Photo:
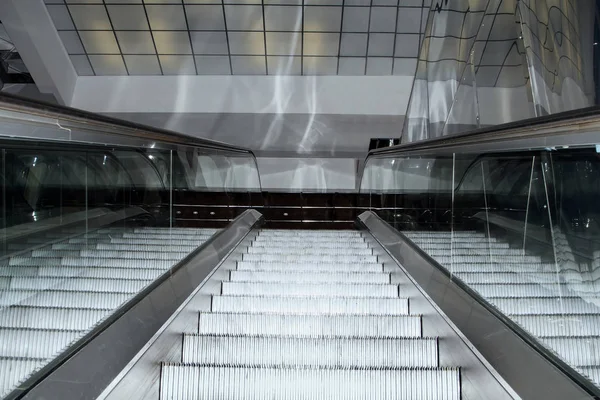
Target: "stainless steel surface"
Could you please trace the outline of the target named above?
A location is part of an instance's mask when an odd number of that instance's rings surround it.
[[[445,273],[431,262],[426,255],[417,251],[396,231],[371,212],[365,212],[358,218],[368,228],[376,239],[399,261],[410,276],[437,305],[470,342],[474,347],[517,394],[523,398],[567,399],[589,399],[593,397],[529,344],[479,301],[455,282]]]
[[[446,399],[516,398],[503,388],[458,334],[375,241],[356,232],[298,231],[276,231],[264,230],[250,235],[172,317],[103,394],[101,399],[159,399],[166,399],[275,397],[287,399],[290,395],[327,398]],[[312,262],[311,248],[330,258],[330,262]],[[269,260],[245,261],[250,254],[265,256],[270,254]],[[365,249],[375,258],[365,264],[360,255]],[[394,287],[394,293],[376,292],[385,287]],[[342,249],[346,249],[346,262],[336,262],[335,258],[344,258]],[[457,380],[456,366],[460,366],[461,381]]]
[[[228,228],[214,236],[206,243],[153,283],[120,308],[116,315],[108,319],[72,346],[67,357],[55,361],[30,379],[38,384],[26,393],[14,391],[11,398],[24,394],[24,398],[70,398],[95,399],[119,372],[170,316],[195,288],[230,251],[235,248],[250,230],[252,226],[260,220],[260,214],[253,211],[247,211],[235,220]],[[74,284],[93,285],[87,288],[93,292],[97,290],[100,280],[96,278],[67,279],[66,291],[75,290]],[[148,258],[127,256],[127,261],[138,261],[137,266],[148,265]],[[81,252],[94,252],[93,256],[102,256],[106,250],[82,250]],[[111,251],[107,256],[124,256],[129,253],[123,251]],[[185,229],[174,233],[173,241],[184,236]],[[117,280],[106,280],[105,284],[108,291]],[[134,244],[135,248],[145,247],[152,248],[152,245]],[[48,324],[42,319],[36,320],[28,319],[39,324]],[[45,284],[43,280],[53,278],[39,278],[36,285]],[[78,322],[73,317],[65,316],[65,321]],[[150,232],[145,235],[160,234],[151,227]],[[77,301],[86,301],[85,296],[79,296]],[[173,254],[156,252],[156,256]],[[131,285],[132,281],[125,279],[126,286]],[[138,288],[134,287],[131,293],[137,292]],[[115,262],[112,257],[104,260]],[[136,254],[130,250],[129,255]],[[79,377],[74,381],[73,376]],[[15,321],[24,321],[20,318]]]

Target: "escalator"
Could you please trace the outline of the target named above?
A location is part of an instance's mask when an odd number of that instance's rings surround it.
[[[212,297],[210,312],[199,312],[198,331],[181,335],[181,363],[163,363],[160,380],[160,399],[233,399],[266,398],[289,399],[295,398],[352,399],[460,399],[460,368],[439,367],[438,337],[424,337],[421,325],[421,316],[410,313],[410,299],[403,297],[399,282],[392,282],[392,276],[359,231],[284,231],[262,230],[236,263],[236,268],[229,270],[229,279],[221,281],[221,293]]]
[[[13,399],[57,398],[154,400],[213,399],[377,399],[469,400],[482,399],[600,399],[600,309],[597,286],[600,234],[592,185],[598,152],[587,143],[558,151],[556,145],[579,135],[545,136],[543,127],[523,140],[518,132],[506,139],[496,134],[455,138],[372,151],[366,161],[360,188],[349,215],[358,215],[354,230],[268,230],[268,222],[294,214],[294,224],[304,224],[310,204],[278,206],[255,200],[261,196],[257,165],[251,151],[93,116],[53,109],[39,110],[34,124],[27,117],[33,110],[14,109],[0,101],[0,122],[23,125],[26,138],[0,137],[0,169],[5,185],[0,222],[0,398]],[[69,140],[40,138],[39,124],[48,129],[71,129]],[[572,171],[578,171],[586,184],[574,185]],[[324,215],[337,213],[323,205]]]

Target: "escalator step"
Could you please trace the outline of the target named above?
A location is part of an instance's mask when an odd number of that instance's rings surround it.
[[[105,267],[128,268],[132,268],[139,269],[143,268],[158,269],[168,269],[175,264],[175,260],[161,260],[137,259],[124,259],[102,258],[97,258],[87,257],[85,258],[62,258],[59,265],[70,266],[93,267]]]
[[[199,313],[199,333],[205,334],[239,336],[240,335],[265,336],[327,337],[353,337],[384,338],[421,337],[421,316],[403,316],[338,315],[305,315],[271,314],[214,313]]]
[[[0,357],[27,358],[32,358],[45,359],[54,357],[63,349],[83,335],[84,331],[48,330],[14,329],[0,328]]]
[[[294,262],[298,261],[309,262],[331,263],[335,262],[348,263],[377,263],[377,256],[373,255],[360,256],[344,255],[307,255],[303,256],[297,255],[289,255],[259,254],[246,254],[248,253],[242,255],[242,261],[265,262]]]
[[[106,242],[101,242],[104,243],[120,244],[137,245],[163,245],[172,244],[179,245],[192,246],[196,247],[204,242],[209,239],[209,237],[203,238],[193,238],[189,239],[180,237],[172,238],[154,239],[132,238],[118,238],[112,237]]]
[[[432,251],[436,250],[440,251],[445,250],[443,251],[458,250],[462,251],[465,249],[475,249],[479,250],[484,249],[509,249],[510,247],[509,243],[497,242],[498,241],[484,242],[455,242],[450,243],[450,241],[444,242],[446,241],[435,242],[431,243],[426,241],[418,241],[418,246],[426,251]]]
[[[251,271],[255,270],[270,271],[286,271],[309,272],[327,271],[336,272],[340,271],[347,272],[383,272],[383,265],[380,263],[362,263],[358,264],[352,263],[339,263],[305,262],[301,261],[293,262],[267,262],[245,261],[237,261],[237,270],[247,270]]]
[[[212,311],[220,312],[257,313],[316,314],[332,314],[407,315],[409,311],[408,299],[404,298],[355,298],[321,297],[261,296],[212,296]]]
[[[514,321],[534,336],[539,338],[548,337],[598,336],[598,326],[600,326],[600,315],[582,315],[572,316],[567,314],[565,315],[546,315],[524,316],[517,316],[511,317]]]
[[[291,241],[287,242],[283,241],[265,241],[257,240],[252,242],[251,246],[260,249],[276,248],[281,249],[289,248],[290,249],[347,249],[367,249],[369,247],[367,242],[357,242],[351,243],[332,241],[333,242],[321,241],[316,242],[300,241]]]
[[[162,245],[127,244],[123,244],[101,243],[96,245],[95,248],[98,250],[126,251],[130,252],[135,251],[147,253],[151,252],[190,253],[202,243],[198,242],[197,244],[191,245],[166,245],[163,241]]]
[[[299,230],[272,230],[261,230],[258,235],[260,237],[270,238],[271,237],[289,237],[314,238],[341,239],[353,237],[359,237],[363,235],[358,231],[337,231],[333,230],[327,231],[321,231],[309,230],[305,231]]]
[[[97,250],[81,250],[79,254],[83,257],[100,258],[132,259],[159,260],[178,261],[185,257],[188,253],[186,252],[170,252],[148,251],[139,252],[125,251]]]
[[[568,288],[563,285],[551,284],[543,286],[536,284],[523,283],[521,284],[504,285],[500,284],[474,284],[469,287],[478,292],[485,298],[498,297],[514,298],[525,297],[572,297],[575,295],[569,293]]]
[[[146,239],[158,239],[165,240],[181,238],[190,240],[195,239],[199,241],[204,241],[208,239],[212,235],[207,235],[203,233],[197,233],[177,232],[168,234],[166,233],[130,233],[126,232],[121,235],[122,238],[130,238],[139,239],[137,238]]]
[[[184,334],[182,356],[182,362],[186,364],[246,367],[286,367],[301,368],[305,367],[328,368],[343,368],[362,369],[371,368],[438,367],[437,339],[427,338],[366,339],[360,338],[309,338],[283,337],[215,336],[192,334]],[[402,355],[395,357],[390,354]]]
[[[600,337],[596,336],[588,337],[570,337],[548,338],[543,338],[541,341],[569,364],[574,366],[587,365],[600,365]]]
[[[103,278],[120,279],[154,279],[165,271],[162,269],[152,269],[148,268],[144,269],[118,268],[100,267],[96,268],[61,266],[33,267],[24,266],[10,266],[6,267],[0,267],[0,277],[77,277]]]
[[[7,328],[22,328],[43,329],[66,330],[87,330],[94,326],[100,321],[110,315],[111,311],[105,310],[97,310],[66,308],[54,308],[36,307],[16,306],[0,310],[0,326]]]
[[[86,308],[98,310],[112,310],[118,307],[131,297],[131,293],[116,293],[64,291],[56,290],[46,290],[42,291],[36,290],[12,290],[10,291],[0,292],[0,307],[15,305],[30,306],[52,308],[63,308],[67,307],[76,308]]]
[[[531,256],[527,255],[523,256],[494,256],[490,257],[489,255],[458,255],[453,257],[448,255],[448,252],[444,252],[439,255],[430,254],[435,260],[446,267],[450,267],[451,265],[464,263],[485,265],[497,263],[505,265],[508,264],[527,264],[525,263],[541,264],[541,258],[538,256]]]
[[[600,314],[600,307],[586,302],[580,298],[568,297],[564,298],[558,297],[551,297],[547,298],[539,297],[524,297],[520,298],[487,298],[488,301],[495,306],[505,314],[510,316],[521,315],[554,314],[558,316],[566,314],[576,315],[585,314]]]
[[[111,292],[126,293],[136,293],[149,284],[150,280],[123,280],[92,278],[63,278],[41,277],[13,277],[10,284],[11,289],[36,289],[40,290],[47,289],[53,289],[67,291]]]
[[[296,255],[299,257],[307,255],[322,255],[333,256],[337,255],[352,256],[369,256],[373,255],[373,250],[368,248],[361,249],[339,248],[304,248],[284,247],[280,248],[270,247],[253,247],[251,246],[247,249],[249,254],[280,255]]]
[[[460,400],[460,381],[458,369],[420,369],[416,368],[388,370],[312,369],[262,368],[230,368],[163,364],[161,371],[160,400],[169,400],[226,399],[230,400],[247,399],[272,399],[285,400],[289,399],[340,400],[362,400],[366,399],[407,400],[425,399],[432,400]]]
[[[456,262],[451,264],[449,263],[445,264],[447,269],[458,275],[462,273],[479,273],[512,272],[522,273],[549,272],[555,273],[555,265],[547,263],[502,263],[500,259],[498,262],[472,263],[460,263]]]
[[[222,293],[227,295],[280,296],[308,296],[317,297],[321,296],[332,297],[355,297],[398,298],[398,286],[390,284],[350,284],[332,283],[322,284],[318,283],[310,284],[306,283],[290,285],[271,283],[235,282],[222,282]]]
[[[321,239],[297,237],[270,237],[268,238],[260,236],[252,243],[258,247],[262,247],[266,248],[270,244],[278,247],[286,244],[290,244],[292,246],[304,245],[312,243],[328,243],[334,239]],[[339,240],[343,240],[343,242],[351,246],[355,246],[364,245],[367,243],[364,238],[360,237],[352,237],[336,240],[339,244]],[[262,244],[266,244],[263,247]]]
[[[296,272],[292,271],[288,272],[268,271],[252,271],[232,270],[230,273],[230,281],[260,282],[313,283],[321,282],[324,283],[377,283],[383,284],[390,283],[390,274],[386,273],[368,273],[326,272]]]
[[[40,368],[46,363],[45,360],[12,358],[0,358],[0,397],[4,397],[10,393],[11,391],[27,378],[36,370]]]
[[[524,271],[520,273],[510,272],[488,272],[470,273],[461,273],[456,275],[463,281],[468,284],[489,284],[493,283],[498,284],[518,284],[528,282],[536,284],[540,283],[547,284],[559,283],[557,280],[557,274],[550,272],[529,273]]]

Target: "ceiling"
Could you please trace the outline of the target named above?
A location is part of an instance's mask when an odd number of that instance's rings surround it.
[[[419,48],[431,0],[108,0],[45,0],[48,11],[79,76],[98,75],[380,75],[414,75]]]

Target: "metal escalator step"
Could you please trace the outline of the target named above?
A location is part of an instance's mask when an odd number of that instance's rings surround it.
[[[376,316],[364,315],[306,315],[272,314],[212,313],[199,313],[199,333],[204,334],[240,336],[238,335],[267,336],[325,337],[397,338],[408,337],[421,337],[421,316],[393,315],[380,315]]]
[[[184,258],[189,252],[170,252],[148,251],[141,251],[137,252],[133,251],[122,251],[100,250],[81,250],[80,254],[81,257],[104,258],[129,259],[161,260],[178,261]]]
[[[202,238],[190,238],[192,239],[178,237],[174,238],[153,239],[133,238],[116,238],[112,237],[106,242],[101,242],[104,243],[120,244],[129,245],[165,245],[169,244],[180,245],[187,245],[196,247],[205,242],[210,237]]]
[[[59,257],[70,257],[79,256],[82,250],[80,248],[76,250],[63,250],[43,249],[35,250],[31,251],[31,257],[35,258],[37,257],[41,258],[50,257],[54,258]]]
[[[449,263],[445,266],[450,270],[458,275],[462,273],[477,273],[512,272],[523,273],[544,272],[551,272],[555,273],[555,265],[547,263],[502,263],[500,259],[498,262],[476,263],[453,263],[451,269]]]
[[[8,266],[18,266],[35,267],[44,265],[61,266],[63,258],[59,257],[35,258],[26,256],[14,256],[9,259]]]
[[[39,249],[42,250],[50,251],[54,252],[56,250],[64,250],[79,251],[83,249],[94,249],[99,242],[97,241],[91,241],[87,243],[79,243],[75,244],[69,243],[58,243],[52,244],[49,248]],[[55,254],[60,255],[61,253],[57,251]],[[72,254],[77,254],[76,252]]]
[[[163,241],[162,245],[129,244],[123,244],[101,243],[96,245],[94,249],[101,250],[124,251],[128,251],[159,252],[163,252],[190,253],[202,243],[199,242],[193,245],[181,245],[177,244],[169,245],[165,245],[165,242]]]
[[[163,364],[161,370],[160,400],[243,399],[265,399],[364,400],[414,400],[418,399],[439,400],[458,400],[460,396],[460,378],[458,369],[425,369],[413,368],[389,370],[312,369],[262,368],[234,368]]]
[[[373,249],[367,248],[360,249],[340,248],[304,248],[284,247],[280,248],[270,247],[254,247],[250,246],[248,249],[249,254],[281,255],[297,255],[300,257],[307,255],[326,255],[330,256],[333,255],[356,256],[368,256],[373,255]]]
[[[297,261],[310,262],[333,263],[333,262],[350,263],[377,263],[378,260],[376,255],[357,256],[335,255],[306,255],[304,256],[294,255],[255,254],[248,254],[246,253],[242,255],[242,261],[267,262],[293,262]]]
[[[135,233],[159,233],[163,234],[176,233],[185,233],[202,234],[211,235],[217,231],[213,229],[193,228],[183,228],[163,227],[165,228],[157,227],[144,227],[140,228],[134,228],[133,231]]]
[[[531,334],[539,338],[548,337],[592,336],[598,336],[598,326],[600,326],[600,315],[597,314],[593,315],[557,315],[553,314],[549,315],[513,316],[512,319]]]
[[[271,248],[277,248],[304,249],[308,248],[321,249],[365,249],[370,248],[367,242],[353,242],[349,243],[345,241],[340,243],[336,241],[327,242],[327,241],[310,242],[304,241],[294,241],[290,242],[278,241],[266,241],[254,240],[251,245],[253,247],[262,249]]]
[[[9,358],[0,358],[0,397],[4,398],[7,395],[20,383],[26,379],[36,370],[46,364],[45,360],[33,359]]]
[[[474,231],[403,231],[404,234],[422,237],[444,237],[449,236],[470,238],[471,237],[485,237],[486,235],[484,232]]]
[[[521,315],[553,314],[557,315],[572,314],[570,315],[589,314],[600,314],[600,307],[593,304],[588,303],[581,299],[576,297],[568,297],[564,298],[558,297],[550,297],[546,298],[540,297],[521,297],[517,298],[487,298],[488,301],[495,306],[505,314],[510,316]]]
[[[600,365],[600,337],[596,336],[588,336],[586,337],[573,337],[543,338],[541,341],[561,358],[569,364],[574,366],[585,365]]]
[[[0,277],[0,290],[5,290],[10,288],[13,277]]]
[[[327,272],[324,270],[321,272],[296,272],[292,270],[288,272],[286,271],[263,271],[259,270],[253,271],[249,271],[231,270],[230,275],[230,281],[255,282],[263,282],[308,283],[327,283],[379,283],[381,284],[390,283],[390,273],[366,273],[356,272],[352,273],[344,272]]]
[[[362,338],[317,338],[277,337],[223,336],[184,334],[182,356],[182,362],[186,364],[247,367],[286,367],[301,368],[305,367],[328,368],[349,368],[358,369],[369,368],[438,367],[437,339],[427,338],[366,339]],[[402,356],[389,356],[393,354]]]
[[[0,328],[0,357],[11,357],[47,359],[56,356],[58,353],[83,335],[84,331],[50,330],[12,329]]]
[[[430,243],[426,241],[418,241],[418,246],[426,251],[433,250],[442,250],[449,251],[453,249],[455,250],[474,249],[479,250],[484,249],[509,249],[510,247],[509,243],[499,242],[495,241],[489,242],[487,240],[484,242],[436,242]]]
[[[159,260],[137,259],[122,259],[104,258],[80,257],[66,258],[61,259],[58,265],[69,266],[94,267],[132,268],[139,269],[145,268],[156,269],[168,269],[173,266],[176,262],[172,260]]]
[[[223,281],[222,284],[222,293],[225,295],[256,295],[260,296],[277,295],[282,296],[343,297],[377,297],[398,298],[398,285],[386,284],[366,284],[316,283],[310,284],[306,283],[289,285],[276,283],[232,282]]]
[[[125,293],[137,293],[151,282],[150,280],[123,280],[92,278],[81,278],[77,277],[73,278],[34,277],[14,277],[11,281],[11,289],[54,289],[66,291],[112,292]]]
[[[362,234],[358,231],[352,231],[320,230],[322,231],[314,230],[309,230],[305,231],[299,230],[261,230],[258,235],[260,237],[302,237],[317,238],[326,237],[336,239],[341,239],[351,237],[358,237]]]
[[[451,265],[466,263],[473,264],[492,264],[496,263],[501,264],[525,264],[530,263],[537,264],[541,264],[541,258],[537,256],[531,256],[527,255],[523,256],[494,256],[490,257],[489,255],[468,255],[452,256],[448,255],[448,251],[440,255],[428,254],[441,264],[448,267]]]
[[[116,293],[64,291],[58,290],[12,290],[8,291],[0,292],[0,307],[13,305],[30,306],[52,308],[86,308],[98,310],[114,310],[126,301],[132,297],[132,293]]]
[[[39,276],[44,277],[78,277],[108,279],[139,280],[153,280],[166,271],[163,269],[156,269],[146,268],[142,269],[124,268],[96,267],[97,268],[61,266],[62,267],[42,267],[39,271]]]
[[[556,281],[558,277],[556,273],[548,272],[536,272],[532,273],[524,271],[520,273],[512,272],[495,272],[487,271],[489,272],[465,273],[456,274],[462,281],[468,284],[517,284],[529,282],[534,283],[542,283],[547,284],[560,283]]]
[[[312,240],[309,238],[279,238],[275,237],[271,238],[262,238],[260,237],[253,241],[253,246],[258,247],[266,248],[270,245],[273,245],[277,247],[282,246],[288,244],[291,246],[303,246],[314,243],[316,244],[323,243],[339,243],[339,241],[330,240],[326,239]],[[367,245],[367,242],[362,238],[348,238],[343,240],[343,242],[351,246]]]
[[[153,239],[159,239],[166,240],[180,238],[188,239],[207,240],[212,235],[208,235],[201,233],[182,233],[178,232],[167,234],[169,233],[128,233],[126,232],[121,235],[122,238],[130,238]]]
[[[409,301],[405,298],[351,298],[329,297],[304,297],[282,296],[212,296],[212,311],[219,312],[248,313],[325,314],[334,315],[338,314],[399,315],[407,315],[409,311]]]
[[[593,366],[577,366],[577,370],[585,376],[586,376],[593,382],[597,385],[600,385],[600,366],[595,365]]]
[[[86,238],[78,237],[69,239],[65,242],[59,243],[62,244],[69,244],[74,245],[78,244],[83,245],[89,244],[106,243],[110,242],[111,238],[107,235],[103,235],[102,237],[92,238]]]
[[[551,297],[555,296],[562,297],[573,297],[573,296],[564,285],[550,284],[543,286],[536,284],[521,283],[523,284],[501,285],[503,284],[474,284],[469,286],[486,298],[491,297],[504,297],[508,298],[531,297]]]
[[[427,248],[426,246],[423,250],[427,249],[427,253],[434,257],[441,256],[450,255],[454,257],[468,257],[473,256],[496,257],[511,257],[515,258],[528,257],[540,257],[524,255],[522,249],[496,248],[452,248],[451,250],[445,249]]]
[[[66,330],[86,330],[94,326],[100,321],[112,313],[107,310],[97,310],[66,308],[55,308],[16,306],[0,310],[0,325],[6,328],[20,328],[43,329]]]
[[[30,266],[8,266],[4,266],[0,267],[0,276],[4,277],[25,276],[38,276],[40,267]]]
[[[237,270],[245,270],[252,271],[256,270],[267,271],[279,271],[316,272],[322,271],[341,272],[383,272],[383,265],[380,263],[338,263],[303,262],[301,261],[284,263],[283,262],[237,261]]]

